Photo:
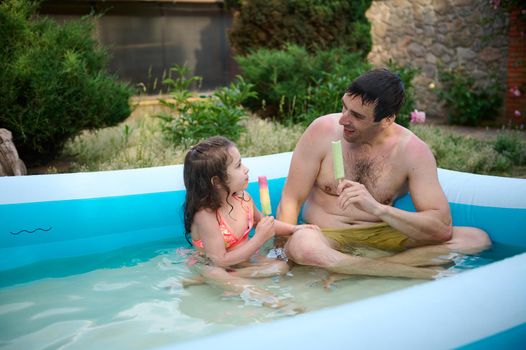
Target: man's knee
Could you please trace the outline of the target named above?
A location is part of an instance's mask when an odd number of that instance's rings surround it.
[[[453,237],[452,242],[457,246],[457,250],[467,253],[477,253],[481,251],[485,250],[491,247],[491,241],[487,233],[480,229],[473,227],[454,227],[453,232]]]
[[[331,249],[324,238],[319,234],[310,230],[301,230],[294,233],[293,235],[286,245],[286,250],[288,257],[296,263],[304,265],[324,267],[329,264],[328,257],[329,255],[327,251]]]

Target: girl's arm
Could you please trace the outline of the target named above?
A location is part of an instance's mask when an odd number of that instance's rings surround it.
[[[301,229],[305,229],[320,230],[320,228],[316,225],[307,224],[295,225],[290,224],[279,220],[275,220],[274,222],[274,226],[276,234],[277,235],[281,236],[286,235],[290,235],[297,231]]]
[[[320,230],[318,226],[314,225],[295,225],[278,220],[274,220],[274,224],[275,234],[279,236],[283,236],[290,235],[299,230],[305,228],[311,229]],[[262,213],[253,205],[254,211],[254,219],[255,225],[264,217]]]
[[[214,212],[205,210],[200,210],[194,217],[193,228],[199,233],[199,237],[203,243],[205,255],[216,265],[223,267],[231,266],[248,260],[268,240],[274,237],[273,218],[265,218],[261,220],[256,230],[256,234],[249,240],[230,251],[226,251],[224,240],[222,235]]]

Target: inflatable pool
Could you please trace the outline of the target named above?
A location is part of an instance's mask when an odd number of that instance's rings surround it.
[[[504,260],[450,277],[360,301],[258,325],[248,326],[195,341],[177,344],[177,349],[231,348],[267,349],[274,347],[313,349],[329,348],[486,348],[499,346],[522,347],[526,342],[526,254],[520,254]],[[181,246],[187,246],[182,233],[182,209],[184,190],[181,165],[163,167],[117,171],[0,178],[0,273],[48,260],[75,257],[112,251],[120,248],[158,240],[171,239]],[[526,180],[477,175],[439,169],[440,182],[449,200],[455,225],[476,226],[489,232],[493,241],[526,250]],[[276,208],[291,158],[291,152],[244,159],[250,170],[249,190],[258,204],[257,175],[268,176],[272,207]],[[411,198],[407,196],[395,202],[397,207],[412,210]],[[3,286],[16,282],[2,281]]]

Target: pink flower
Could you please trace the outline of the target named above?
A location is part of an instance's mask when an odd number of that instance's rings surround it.
[[[419,111],[415,109],[410,115],[410,121],[411,123],[420,124],[424,123],[426,118],[426,113],[422,111]]]
[[[514,113],[515,116],[520,117],[521,116],[521,112],[519,110],[515,110]]]
[[[501,0],[490,0],[489,2],[491,6],[495,9],[497,9],[500,5]]]
[[[512,96],[516,97],[520,97],[521,96],[521,92],[517,86],[515,86],[511,88],[510,87],[509,92],[510,92]]]

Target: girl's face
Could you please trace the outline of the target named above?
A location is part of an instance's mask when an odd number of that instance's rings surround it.
[[[248,181],[249,179],[248,174],[249,170],[241,161],[241,157],[239,152],[236,147],[230,147],[228,151],[232,160],[232,162],[227,166],[228,185],[232,193],[239,192],[245,190],[248,186]]]

